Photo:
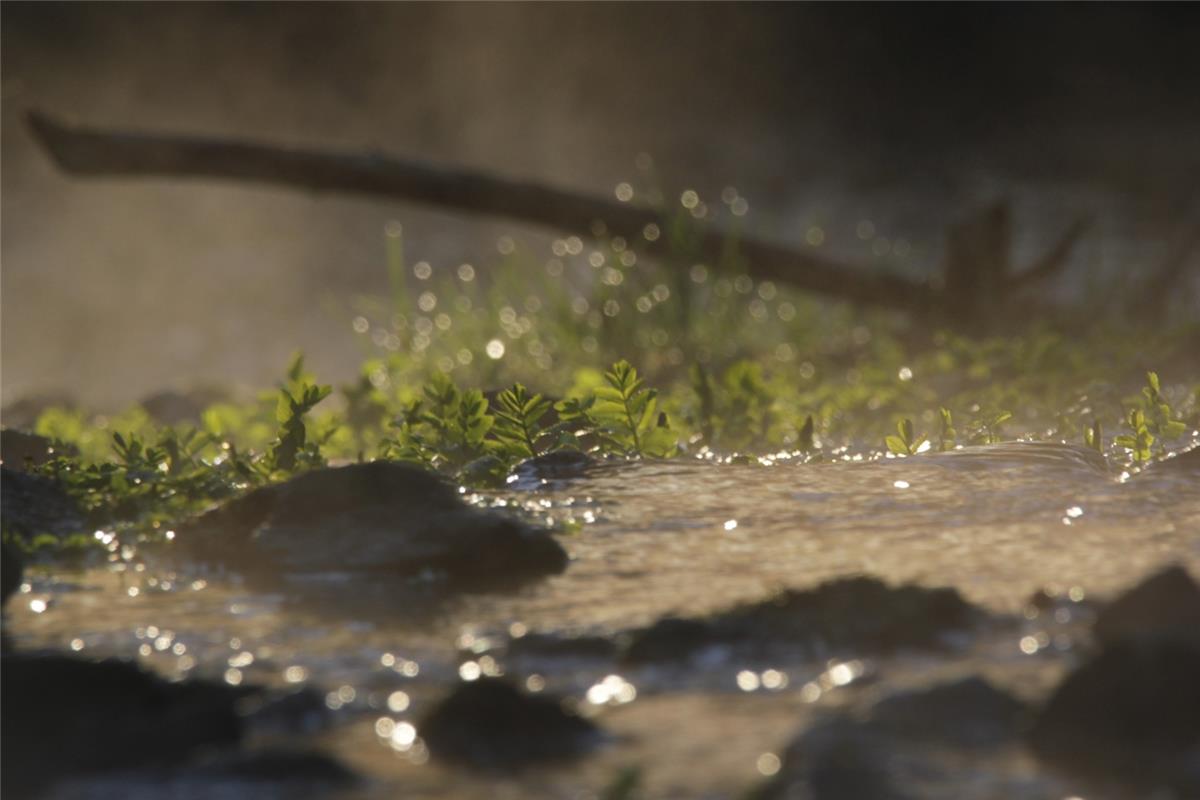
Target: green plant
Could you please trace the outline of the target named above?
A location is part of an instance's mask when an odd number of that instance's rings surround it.
[[[600,800],[631,800],[638,795],[638,790],[641,785],[643,776],[641,766],[629,766],[619,770],[613,778],[604,788],[600,795]]]
[[[885,439],[885,445],[892,454],[902,456],[910,456],[922,451],[927,439],[924,435],[919,436],[915,435],[912,419],[904,418],[897,423],[897,435],[888,435]]]
[[[1146,427],[1158,440],[1161,448],[1165,448],[1165,440],[1179,438],[1188,428],[1185,423],[1174,418],[1175,414],[1171,407],[1162,393],[1158,373],[1151,371],[1146,374],[1147,385],[1142,388],[1143,406]]]
[[[999,411],[990,413],[984,413],[974,419],[969,426],[971,444],[993,444],[1001,441],[1001,425],[1011,419],[1013,415],[1008,411]]]
[[[1151,448],[1155,440],[1155,435],[1149,431],[1143,411],[1135,408],[1130,410],[1125,421],[1130,433],[1117,436],[1114,441],[1118,445],[1131,451],[1135,461],[1140,463],[1147,461],[1152,457]]]
[[[608,385],[599,387],[595,393],[595,400],[583,414],[583,418],[593,422],[597,433],[603,441],[616,450],[630,456],[668,457],[677,450],[677,439],[670,429],[666,415],[657,413],[657,391],[645,388],[635,369],[626,361],[622,360],[615,363],[604,376]]]
[[[955,449],[957,433],[953,425],[953,421],[951,411],[943,406],[938,409],[940,422],[938,450],[943,452]]]
[[[1099,419],[1095,419],[1090,427],[1085,429],[1084,436],[1086,446],[1104,456],[1103,429]]]
[[[815,452],[817,449],[814,432],[815,427],[813,415],[808,414],[797,433],[797,438],[796,447],[799,451],[807,454]]]
[[[519,458],[530,458],[539,454],[540,422],[551,409],[552,403],[538,394],[530,396],[525,386],[517,383],[497,396],[495,436],[510,455]]]
[[[325,464],[320,452],[320,441],[309,441],[305,421],[306,415],[332,392],[332,386],[321,386],[301,382],[295,390],[281,389],[276,412],[276,418],[280,425],[276,439],[271,447],[267,464],[270,472],[291,473],[301,467],[319,466]]]

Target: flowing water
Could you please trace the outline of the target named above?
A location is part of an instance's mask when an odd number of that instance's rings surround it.
[[[942,454],[859,462],[732,465],[683,460],[599,466],[576,479],[519,481],[509,493],[475,498],[479,503],[519,505],[521,513],[565,525],[560,540],[573,556],[568,570],[516,594],[468,596],[419,621],[400,596],[370,591],[349,581],[314,589],[266,593],[156,557],[75,573],[33,574],[10,606],[8,628],[18,647],[73,649],[90,656],[132,656],[166,674],[281,685],[307,683],[323,691],[334,722],[315,741],[369,778],[346,797],[597,797],[625,767],[639,766],[645,797],[737,797],[775,770],[786,744],[809,724],[839,710],[851,712],[900,689],[968,675],[983,675],[1022,698],[1039,700],[1060,678],[1087,635],[1087,599],[1109,597],[1167,562],[1178,562],[1200,574],[1200,483],[1193,472],[1162,470],[1115,477],[1084,450],[1058,445],[1016,443]],[[521,633],[612,634],[669,615],[697,615],[852,573],[959,589],[966,598],[992,612],[991,621],[948,651],[873,656],[839,652],[837,663],[796,654],[769,663],[720,652],[677,665],[623,669],[601,656],[506,658],[498,642]],[[607,745],[578,762],[501,779],[431,762],[411,724],[455,681],[502,671],[533,688],[567,695],[610,734]],[[1069,797],[1072,788],[1015,746],[965,760],[950,752],[935,759],[941,779],[912,778],[917,797]],[[63,796],[137,796],[137,786],[127,781],[67,786]],[[1038,589],[1084,601],[1035,616],[1029,600]],[[211,796],[212,788],[175,786],[176,796]],[[263,729],[256,738],[274,741],[280,732]]]

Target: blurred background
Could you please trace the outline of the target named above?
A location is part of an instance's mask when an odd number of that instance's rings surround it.
[[[206,181],[73,179],[59,172],[29,136],[22,115],[34,107],[90,124],[382,152],[500,173],[608,198],[621,181],[673,204],[687,188],[714,204],[728,186],[749,204],[743,227],[751,233],[866,264],[882,262],[924,276],[937,267],[946,225],[1001,198],[1013,202],[1016,263],[1028,263],[1083,212],[1096,219],[1056,292],[1097,303],[1157,264],[1200,218],[1200,107],[1194,51],[1200,13],[1193,4],[1068,6],[924,6],[733,4],[54,4],[5,2],[2,7],[2,401],[61,390],[99,408],[127,403],[156,390],[209,383],[265,385],[299,348],[324,380],[348,380],[359,370],[364,340],[352,329],[363,299],[388,294],[388,225],[401,224],[407,265],[424,259],[436,272],[471,262],[481,279],[513,248],[537,271],[564,234],[404,204]],[[1175,315],[1194,312],[1195,293],[1179,292]]]

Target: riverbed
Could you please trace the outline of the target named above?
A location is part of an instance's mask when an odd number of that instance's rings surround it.
[[[313,742],[366,778],[337,797],[598,798],[627,770],[637,768],[639,797],[737,798],[778,771],[786,747],[801,731],[831,717],[860,715],[883,696],[976,675],[1026,701],[1040,702],[1088,646],[1094,600],[1108,599],[1169,563],[1200,574],[1200,484],[1194,471],[1163,469],[1132,475],[1111,470],[1089,451],[1063,445],[1014,443],[906,458],[828,459],[818,464],[783,456],[743,465],[693,459],[600,464],[569,477],[524,477],[504,491],[468,495],[476,504],[501,507],[554,528],[572,558],[566,571],[513,594],[469,595],[431,609],[408,607],[404,595],[332,575],[323,584],[259,589],[230,574],[213,574],[161,552],[129,552],[110,565],[77,571],[32,571],[8,608],[8,631],[18,649],[56,648],[89,657],[130,657],[169,677],[195,676],[235,683],[314,687],[323,695],[329,718],[317,733],[256,729],[250,743]],[[629,666],[585,648],[524,652],[510,644],[531,635],[615,637],[666,616],[699,616],[852,575],[870,575],[893,585],[951,586],[986,613],[985,622],[941,648],[853,652],[778,651],[762,657],[716,648],[671,662]],[[604,745],[574,762],[503,777],[443,765],[425,749],[416,720],[455,683],[505,674],[531,691],[560,694],[607,733]],[[907,790],[921,798],[1067,797],[1080,791],[1071,778],[1042,768],[1021,746],[1010,744],[967,758],[952,750],[930,750],[931,773],[910,775]],[[164,779],[122,777],[62,785],[60,797],[161,797]],[[259,797],[263,789],[220,786],[174,777],[172,797]]]

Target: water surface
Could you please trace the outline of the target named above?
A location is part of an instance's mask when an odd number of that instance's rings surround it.
[[[1087,636],[1086,603],[1050,619],[1030,612],[1029,597],[1040,589],[1081,599],[1109,597],[1167,562],[1180,562],[1200,575],[1200,483],[1194,474],[1149,471],[1131,478],[1111,474],[1084,450],[1057,445],[1011,444],[949,453],[854,463],[716,464],[686,460],[599,466],[577,479],[520,483],[515,491],[475,498],[479,503],[505,503],[548,523],[571,523],[559,537],[573,558],[566,572],[516,594],[472,596],[443,607],[432,620],[407,603],[405,592],[366,588],[351,581],[267,591],[243,585],[233,576],[204,575],[160,555],[76,573],[35,574],[11,604],[9,629],[19,646],[68,648],[93,656],[133,656],[168,675],[199,675],[219,680],[319,686],[333,712],[333,728],[318,736],[321,745],[370,777],[347,797],[594,797],[629,765],[643,768],[642,790],[650,797],[735,797],[760,780],[797,731],[837,709],[859,709],[895,690],[978,673],[1028,699],[1038,699],[1058,680]],[[853,573],[930,586],[951,585],[993,614],[993,622],[949,652],[856,657],[856,653],[784,656],[776,663],[752,662],[719,652],[686,664],[621,671],[603,658],[506,659],[501,644],[512,633],[612,634],[670,614],[697,615]],[[412,721],[455,681],[498,672],[570,697],[613,735],[608,746],[579,762],[503,780],[429,763],[420,741],[378,735]],[[925,797],[1067,796],[1070,788],[1014,747],[966,762],[946,754],[939,766],[951,779],[918,787]],[[63,796],[137,796],[140,787],[112,781],[65,788]],[[212,786],[173,786],[178,796],[211,796]],[[837,664],[854,664],[848,683],[829,679]],[[161,785],[146,785],[144,796],[162,793]],[[274,740],[280,732],[262,730],[257,738]],[[630,689],[591,692],[595,685]]]

